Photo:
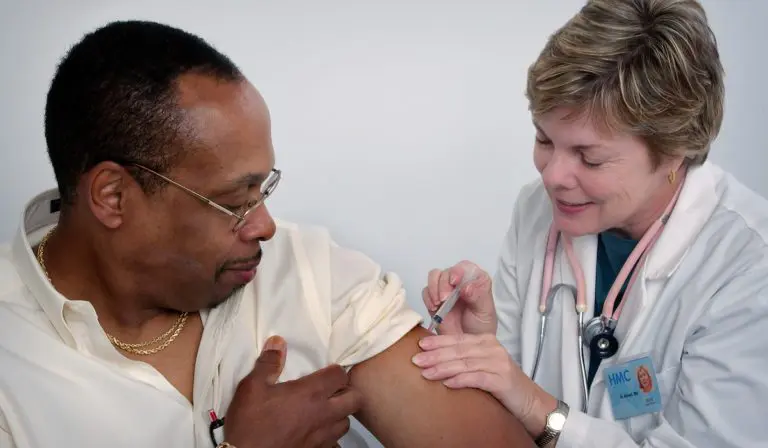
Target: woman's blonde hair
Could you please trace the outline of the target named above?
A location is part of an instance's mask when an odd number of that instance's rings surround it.
[[[660,164],[664,156],[685,156],[689,164],[702,164],[706,159],[712,142],[719,132],[723,118],[724,89],[723,72],[715,37],[709,26],[703,7],[696,0],[590,0],[574,17],[552,35],[528,73],[527,94],[533,116],[537,117],[558,107],[566,107],[577,113],[588,113],[608,130],[625,131],[642,138],[648,146],[655,166]]]

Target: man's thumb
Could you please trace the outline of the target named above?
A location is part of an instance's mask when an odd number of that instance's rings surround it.
[[[286,356],[286,343],[284,339],[279,336],[271,336],[265,343],[261,353],[256,362],[253,373],[256,378],[262,380],[268,384],[272,384],[276,383],[283,369]]]

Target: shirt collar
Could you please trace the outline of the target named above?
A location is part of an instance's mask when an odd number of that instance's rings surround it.
[[[56,291],[48,280],[38,262],[32,248],[38,244],[45,234],[58,223],[60,199],[57,190],[48,190],[36,196],[27,203],[22,214],[20,224],[13,242],[12,251],[12,256],[20,277],[42,309],[63,341],[71,346],[75,346],[75,340],[64,318],[64,309],[67,299]]]
[[[57,189],[52,189],[37,195],[27,203],[22,214],[20,224],[12,245],[12,258],[21,279],[30,291],[58,334],[65,343],[74,348],[78,347],[75,338],[66,321],[65,308],[75,303],[62,295],[53,287],[42,269],[32,248],[36,246],[48,231],[55,227],[59,219],[60,197]],[[234,321],[233,317],[238,313],[242,302],[243,288],[238,293],[214,309],[210,310],[204,318],[206,326],[216,324],[218,331],[227,331]],[[88,309],[92,311],[92,306],[88,303]]]
[[[710,162],[705,162],[703,165],[689,168],[678,200],[663,231],[648,256],[647,273],[647,279],[659,279],[671,276],[682,261],[688,249],[715,210],[719,201],[719,196],[716,189],[717,179],[717,168]]]

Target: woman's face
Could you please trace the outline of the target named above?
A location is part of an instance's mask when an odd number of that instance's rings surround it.
[[[609,229],[618,229],[635,238],[639,238],[656,218],[661,214],[674,193],[675,187],[668,182],[668,174],[681,165],[683,159],[669,160],[654,170],[647,146],[642,140],[628,134],[602,132],[585,116],[565,119],[570,110],[556,109],[534,120],[536,139],[534,150],[534,163],[541,176],[553,206],[554,222],[560,230],[575,237],[587,234],[594,234]]]
[[[639,369],[641,370],[638,370],[638,378],[640,385],[642,389],[649,389],[650,387],[650,377],[648,373],[643,369]]]

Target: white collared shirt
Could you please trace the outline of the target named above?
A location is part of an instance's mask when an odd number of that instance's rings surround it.
[[[0,448],[94,447],[129,448],[149,447],[208,448],[214,446],[209,435],[209,408],[224,416],[239,380],[251,370],[266,338],[276,333],[287,339],[288,355],[280,381],[296,379],[335,362],[348,368],[368,359],[392,345],[422,320],[421,315],[407,305],[401,282],[395,274],[382,272],[381,268],[363,254],[337,246],[324,229],[279,222],[275,237],[263,245],[264,255],[256,279],[232,299],[203,314],[204,329],[196,361],[192,404],[150,365],[123,357],[109,342],[89,301],[70,301],[58,293],[46,279],[31,249],[58,220],[58,213],[50,204],[59,197],[53,189],[36,197],[26,207],[18,234],[11,245],[0,247]]]

